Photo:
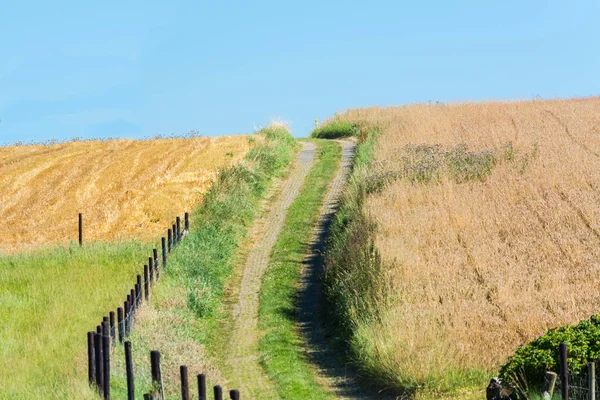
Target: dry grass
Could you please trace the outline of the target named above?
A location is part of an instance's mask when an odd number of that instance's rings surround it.
[[[470,151],[488,150],[499,156],[489,175],[464,182],[453,179],[449,166],[444,164],[437,179],[428,182],[408,179],[406,173],[367,198],[368,213],[378,224],[376,243],[386,267],[383,281],[390,282],[390,299],[379,322],[363,323],[357,330],[357,340],[364,349],[367,362],[397,378],[397,383],[443,390],[466,385],[468,370],[493,374],[520,343],[529,341],[550,327],[572,323],[598,312],[600,305],[600,102],[600,97],[583,99],[501,103],[416,105],[401,107],[350,110],[339,118],[380,126],[382,132],[371,172],[376,177],[390,171],[405,171],[411,154],[410,145],[441,145],[442,151],[450,151],[460,144],[466,144]],[[509,143],[513,145],[511,155],[503,155]]]
[[[39,145],[0,147],[0,251],[11,252],[49,243],[64,243],[77,238],[77,213],[84,213],[85,239],[109,241],[133,237],[143,240],[154,238],[156,234],[166,230],[174,216],[199,204],[203,193],[220,168],[240,160],[251,147],[245,136],[232,137],[148,140],[144,141],[124,140],[73,142],[45,146]]]

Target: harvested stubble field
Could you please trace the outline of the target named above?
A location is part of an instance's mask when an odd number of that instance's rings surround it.
[[[113,241],[122,238],[151,239],[168,228],[174,216],[199,204],[202,194],[216,175],[218,169],[239,161],[249,149],[250,144],[244,135],[212,138],[204,137],[149,140],[122,140],[69,142],[51,145],[35,145],[0,147],[0,252],[13,252],[48,244],[63,243],[77,239],[77,213],[84,213],[85,240]]]
[[[261,137],[238,136],[215,138],[168,139],[145,141],[128,140],[75,142],[52,145],[0,147],[0,301],[0,399],[63,398],[96,398],[87,385],[85,332],[95,329],[104,314],[121,305],[160,235],[165,233],[176,215],[196,209],[219,168],[225,168],[241,160]],[[82,248],[72,243],[77,237],[77,212],[84,212],[84,244]]]
[[[370,283],[371,298],[381,301],[366,308],[379,310],[375,319],[350,309],[354,325],[351,346],[365,369],[384,381],[417,393],[417,397],[481,398],[487,381],[520,343],[528,342],[552,327],[573,323],[600,311],[600,97],[583,99],[497,103],[436,104],[350,110],[338,118],[380,128],[380,134],[372,163],[365,176],[369,192],[364,205],[367,216],[377,224],[372,237],[382,260],[381,270],[358,270]]]

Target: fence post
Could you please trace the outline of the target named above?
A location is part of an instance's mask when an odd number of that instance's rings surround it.
[[[181,219],[178,215],[176,218],[176,222],[177,242],[178,244],[181,239]]]
[[[176,224],[173,224],[172,227],[172,242],[173,240],[172,248],[176,247],[178,243],[178,235],[177,231]]]
[[[184,226],[185,230],[189,232],[190,227],[189,220],[189,214],[187,211],[184,216]]]
[[[130,329],[131,329],[133,322],[133,315],[135,312],[136,304],[136,300],[135,291],[136,290],[132,289],[130,291],[130,312],[131,316],[130,321],[130,326],[129,324]]]
[[[238,390],[230,390],[230,399],[233,400],[240,400],[240,394]]]
[[[164,237],[161,238],[162,256],[162,266],[164,270],[166,267],[167,258],[166,245],[166,238]],[[159,274],[157,267],[157,279]]]
[[[188,370],[187,366],[183,365],[180,366],[181,390],[181,396],[182,400],[189,400],[189,389],[188,374]]]
[[[103,372],[104,370],[102,346],[102,331],[101,327],[97,327],[97,331],[95,335],[96,361],[96,382],[97,388],[100,394],[104,393],[103,392],[104,381],[103,376],[104,376]]]
[[[95,350],[94,337],[95,333],[91,331],[87,333],[88,351],[88,375],[90,387],[94,384],[95,380]]]
[[[214,389],[214,400],[223,400],[222,394],[222,390],[221,386],[217,385],[218,386],[214,386],[213,391]]]
[[[142,297],[142,287],[143,289],[142,282],[142,277],[139,273],[136,278],[137,278],[136,284],[137,284],[139,292],[139,297],[138,302],[141,303]]]
[[[153,385],[157,388],[159,393],[160,399],[164,399],[162,379],[160,355],[160,351],[151,351],[151,372]]]
[[[561,342],[559,346],[560,371],[561,387],[561,392],[562,400],[568,400],[569,397],[568,392],[568,376],[567,353],[567,347],[565,342]]]
[[[114,346],[116,339],[115,319],[115,312],[110,310],[109,315],[109,328],[111,342],[111,346]]]
[[[199,374],[198,376],[197,374],[198,388],[199,396],[199,400],[207,400],[206,395],[206,378],[204,374]]]
[[[149,257],[148,260],[148,264],[151,276],[153,275],[154,265],[154,261],[152,257]]]
[[[117,329],[118,333],[119,343],[123,343],[124,335],[124,326],[123,316],[124,318],[123,312],[123,308],[118,306],[117,311]]]
[[[590,362],[589,364],[588,362],[588,386],[590,395],[589,398],[591,400],[596,400],[596,389],[595,368],[595,364],[594,362]]]
[[[131,309],[130,311],[131,304],[130,299],[130,295],[127,295],[127,299],[124,303],[124,337],[128,337],[130,333],[130,317]]]
[[[158,256],[158,250],[155,248],[153,248],[153,260],[154,264],[153,264],[155,269],[158,270],[159,265]]]
[[[102,341],[103,352],[104,374],[104,399],[110,399],[110,338],[109,323],[106,321],[104,321],[102,327],[103,334]]]
[[[145,300],[148,301],[149,299],[149,288],[150,278],[151,274],[149,274],[149,270],[148,265],[144,265],[144,288]]]
[[[168,240],[167,239],[168,248],[168,252],[170,253],[172,249],[172,232],[170,227],[167,232],[167,236]]]
[[[83,226],[82,213],[79,213],[78,216],[78,236],[79,246],[82,246],[83,242]]]
[[[127,388],[128,400],[135,400],[135,392],[134,377],[132,356],[131,343],[130,341],[126,341],[124,345],[125,347],[126,372],[127,382]]]

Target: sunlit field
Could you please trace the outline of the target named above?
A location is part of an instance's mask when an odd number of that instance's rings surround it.
[[[600,98],[492,103],[436,104],[350,110],[339,117],[365,126],[379,126],[381,133],[372,164],[365,178],[370,191],[365,204],[367,216],[376,223],[374,240],[383,262],[381,271],[359,271],[365,277],[374,272],[386,300],[372,307],[381,310],[377,319],[357,315],[352,345],[362,364],[383,379],[410,390],[449,391],[471,386],[479,390],[479,399],[488,380],[519,344],[533,339],[550,328],[578,321],[598,312],[600,279]]]
[[[252,146],[248,136],[215,138],[167,139],[141,141],[126,140],[75,142],[50,145],[0,147],[0,291],[0,399],[65,398],[96,398],[87,383],[86,332],[94,330],[103,317],[121,305],[148,257],[176,216],[196,208],[219,170],[240,161]],[[84,216],[84,247],[77,246],[77,215],[80,211]]]
[[[239,161],[250,148],[247,136],[229,136],[212,138],[205,137],[150,140],[138,141],[124,140],[70,142],[59,144],[0,147],[0,252],[15,252],[41,245],[70,242],[77,239],[77,214],[83,212],[85,241],[98,240],[111,241],[125,238],[150,239],[169,228],[174,216],[192,208],[201,201],[203,192],[215,177],[218,169]]]

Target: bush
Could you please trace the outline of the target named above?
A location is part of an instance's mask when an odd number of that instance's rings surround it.
[[[331,139],[346,137],[358,136],[360,132],[360,128],[358,124],[340,120],[334,120],[314,130],[310,136],[314,138]]]
[[[545,371],[559,372],[559,344],[564,341],[567,345],[569,372],[574,375],[582,374],[586,369],[589,361],[597,361],[600,357],[600,315],[594,315],[588,320],[584,320],[578,323],[548,330],[547,332],[528,344],[520,346],[506,364],[501,367],[500,376],[504,382],[516,389],[516,396],[525,395],[528,390],[541,390],[544,379]]]

